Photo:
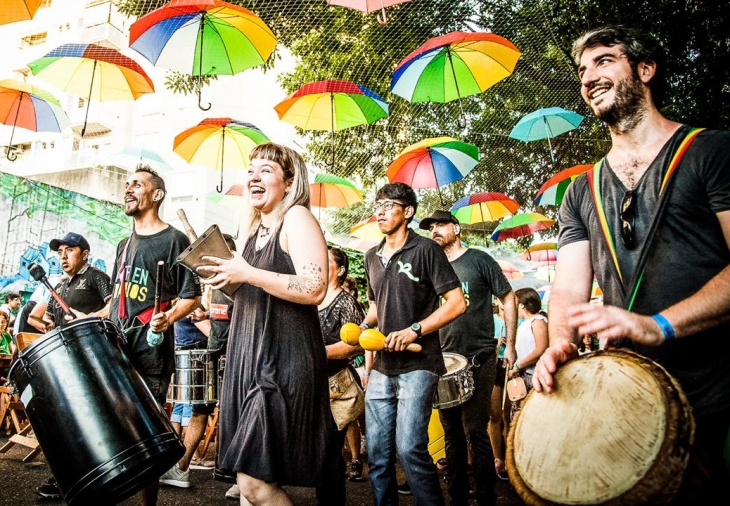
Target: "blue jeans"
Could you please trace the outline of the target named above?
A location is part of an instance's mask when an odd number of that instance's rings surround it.
[[[439,376],[424,369],[393,376],[387,376],[372,370],[366,394],[366,439],[368,447],[368,462],[375,505],[398,505],[398,500],[395,461],[396,450],[414,497],[415,505],[430,506],[442,506],[444,502],[436,467],[428,450],[428,426],[432,411],[432,403]]]

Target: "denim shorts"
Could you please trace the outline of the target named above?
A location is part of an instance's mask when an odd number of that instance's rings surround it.
[[[179,423],[182,427],[186,427],[189,423],[192,416],[192,410],[193,406],[190,404],[174,403],[172,413],[170,418],[171,422],[175,423]]]

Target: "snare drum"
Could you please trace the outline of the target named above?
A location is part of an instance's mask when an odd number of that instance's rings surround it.
[[[474,387],[472,372],[467,360],[464,356],[455,353],[445,352],[443,354],[444,361],[447,371],[439,380],[433,406],[434,409],[444,409],[453,407],[461,404],[467,401],[473,395]]]
[[[694,422],[689,404],[678,383],[658,364],[631,351],[611,349],[580,356],[560,367],[554,377],[556,388],[550,395],[531,391],[523,402],[523,406],[511,425],[507,447],[507,467],[512,485],[526,503],[536,505],[659,504],[668,503],[679,488],[688,460],[694,433]]]
[[[175,372],[168,393],[168,402],[187,404],[203,404],[216,403],[218,390],[217,371],[214,370],[215,364],[208,350],[176,350],[175,355]]]

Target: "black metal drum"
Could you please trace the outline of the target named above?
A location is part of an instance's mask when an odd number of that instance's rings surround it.
[[[21,352],[9,375],[9,379],[19,393],[29,420],[65,500],[70,506],[96,504],[117,504],[145,487],[170,469],[184,454],[184,446],[170,424],[169,419],[119,347],[120,333],[111,321],[100,318],[87,318],[64,325],[41,337]]]

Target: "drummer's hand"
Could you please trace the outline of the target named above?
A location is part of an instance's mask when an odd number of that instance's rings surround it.
[[[389,333],[385,341],[385,345],[384,349],[391,351],[402,351],[406,350],[407,346],[416,340],[418,336],[414,331],[409,328]]]
[[[546,393],[552,393],[555,389],[553,376],[559,365],[566,362],[572,358],[578,356],[578,350],[576,345],[566,340],[562,340],[554,345],[547,348],[537,362],[532,380],[533,386],[537,392],[542,392],[544,388]]]
[[[581,304],[570,307],[568,311],[569,318],[568,323],[573,328],[578,330],[579,335],[596,333],[603,349],[610,340],[627,337],[634,341],[647,346],[659,346],[665,341],[664,335],[660,327],[651,317],[630,312],[616,306],[599,306],[591,304]]]
[[[206,314],[206,312],[202,309],[198,307],[189,315],[190,318],[195,321],[201,321],[207,319]]]
[[[90,316],[89,315],[80,311],[76,310],[72,308],[69,308],[73,314],[75,316],[67,315],[69,314],[64,315],[64,321],[67,322],[72,321],[75,319],[80,319],[87,318]]]
[[[364,376],[361,378],[363,390],[367,390],[367,387],[369,383],[369,375],[365,376]]]
[[[508,370],[508,378],[511,379],[514,377],[519,375],[520,373],[520,371],[516,369],[513,368],[513,369]]]
[[[516,352],[514,346],[507,346],[503,354],[503,366],[508,370],[512,368],[517,359]]]
[[[164,311],[160,311],[152,317],[150,323],[150,327],[152,331],[159,333],[164,333],[171,325],[166,312]]]
[[[219,289],[229,284],[246,282],[245,272],[251,266],[239,255],[234,255],[234,258],[226,259],[210,256],[204,256],[200,259],[208,265],[201,265],[195,270],[200,274],[202,282],[214,289]]]

